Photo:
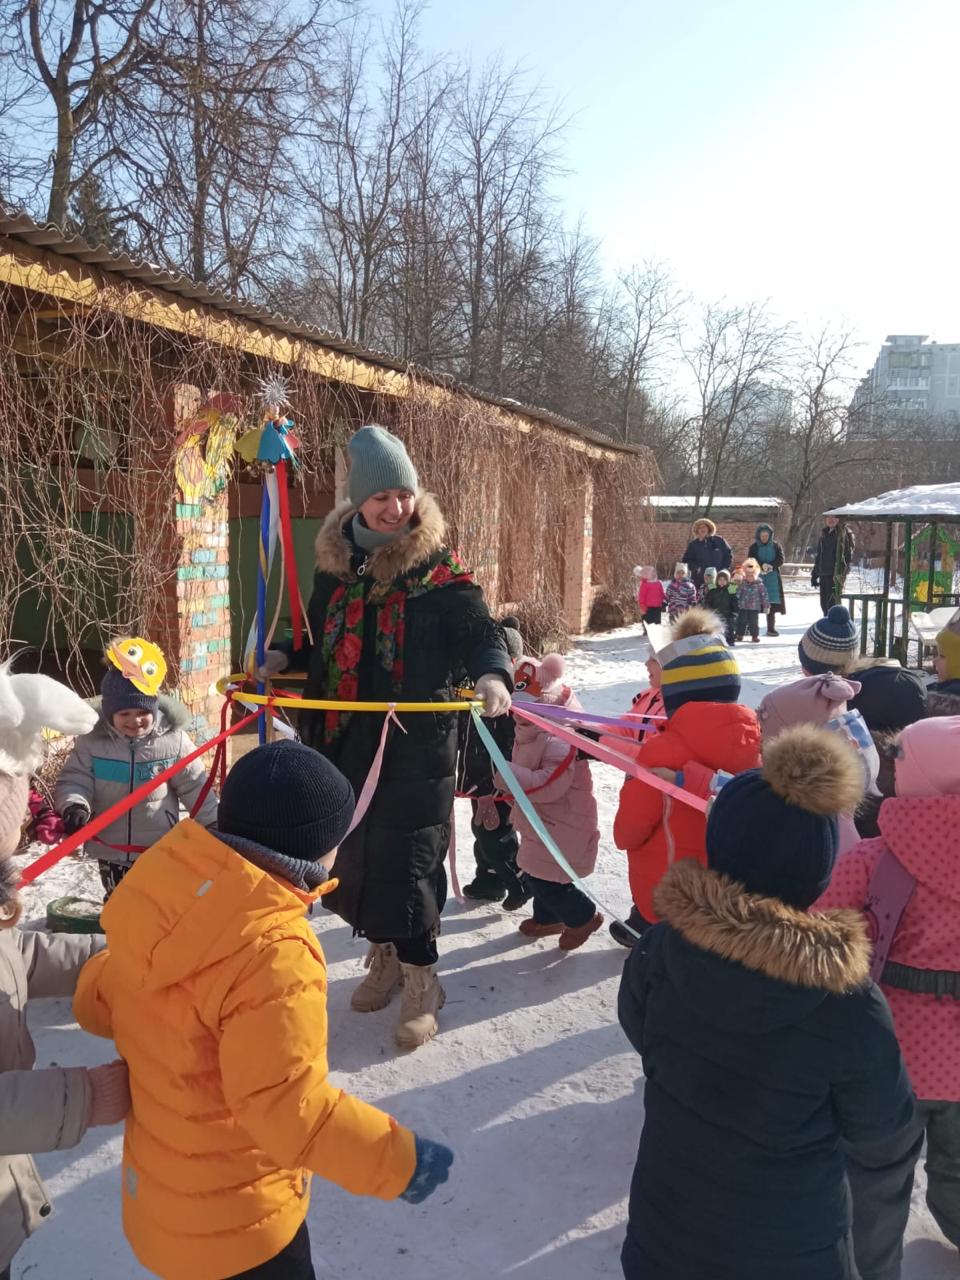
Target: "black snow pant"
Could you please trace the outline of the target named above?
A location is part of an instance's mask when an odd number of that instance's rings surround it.
[[[105,861],[98,861],[98,866],[100,878],[104,891],[104,905],[108,901],[114,891],[131,868],[132,863],[124,864]],[[1,1275],[0,1280],[4,1280]]]
[[[748,629],[752,637],[756,638],[759,637],[759,612],[756,610],[747,610],[741,609],[738,614],[737,639],[742,641]]]
[[[307,1225],[303,1223],[300,1229],[286,1248],[266,1262],[226,1280],[317,1280],[311,1259],[310,1243]]]
[[[574,883],[559,883],[538,878],[525,873],[524,877],[527,888],[533,899],[533,919],[540,924],[562,923],[566,928],[579,928],[593,919],[596,913],[596,906]]]
[[[833,576],[827,578],[821,577],[819,581],[819,590],[822,613],[826,616],[830,608],[837,604],[841,603],[840,597],[835,593],[835,582]],[[841,592],[843,587],[843,582],[841,582]]]
[[[497,802],[496,807],[501,824],[494,832],[476,824],[477,805],[474,800],[472,807],[474,822],[472,829],[474,837],[474,855],[478,871],[478,878],[493,877],[508,892],[522,892],[522,885],[516,861],[519,848],[519,839],[511,821],[512,806],[505,802]]]
[[[852,1232],[857,1268],[864,1280],[900,1280],[903,1238],[910,1212],[915,1166],[921,1154],[925,1133],[927,1140],[927,1202],[937,1223],[954,1245],[960,1246],[960,1103],[918,1101],[912,1125],[891,1139],[894,1147],[875,1153],[870,1160],[853,1160],[848,1156],[847,1173],[852,1195],[853,1219]]]

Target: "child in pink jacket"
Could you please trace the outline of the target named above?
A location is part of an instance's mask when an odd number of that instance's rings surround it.
[[[895,795],[883,801],[878,818],[880,837],[863,841],[838,861],[829,887],[814,909],[852,907],[865,912],[876,941],[875,971],[887,952],[878,980],[890,1006],[905,1062],[918,1098],[917,1117],[918,1139],[925,1128],[927,1144],[927,1205],[941,1229],[954,1246],[960,1247],[960,717],[923,719],[905,728],[899,737],[895,765]],[[859,1200],[854,1183],[854,1239],[857,1265],[863,1275],[898,1275],[902,1238],[910,1207],[912,1176],[908,1182],[893,1180],[876,1202]]]
[[[594,870],[599,843],[598,812],[588,760],[579,758],[577,749],[517,716],[515,741],[511,766],[517,781],[531,801],[548,832],[578,876],[585,877]],[[518,806],[514,805],[513,822],[522,839],[517,861],[533,900],[533,917],[523,921],[519,929],[528,939],[559,935],[559,947],[565,951],[577,949],[603,924],[603,917],[558,864]],[[564,659],[552,653],[540,661],[524,656],[516,665],[514,678],[515,702],[529,700],[580,710],[580,704],[569,687],[563,685]],[[506,789],[503,779],[497,781]]]
[[[662,582],[658,579],[655,566],[638,566],[633,570],[638,580],[637,600],[640,616],[645,624],[659,625],[662,620],[662,612],[666,598]]]

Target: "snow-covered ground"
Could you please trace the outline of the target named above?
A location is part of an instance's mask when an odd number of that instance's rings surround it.
[[[616,992],[625,954],[603,930],[578,952],[564,956],[550,940],[529,944],[517,932],[518,920],[493,907],[451,904],[445,911],[441,966],[448,998],[439,1039],[409,1057],[396,1053],[390,1040],[395,1008],[369,1016],[349,1012],[349,993],[361,975],[362,944],[333,916],[317,921],[330,970],[330,1060],[335,1079],[346,1088],[388,1109],[404,1123],[452,1145],[458,1158],[448,1186],[420,1208],[353,1198],[315,1180],[311,1224],[315,1263],[320,1280],[486,1280],[494,1276],[533,1280],[580,1280],[621,1275],[618,1258],[626,1214],[626,1198],[642,1120],[641,1064],[616,1024]],[[134,1262],[120,1226],[119,1133],[97,1130],[74,1151],[40,1157],[58,1210],[14,1263],[16,1280],[135,1280],[148,1274]],[[568,677],[588,709],[621,711],[644,680],[645,644],[635,628],[581,640],[568,662]],[[781,637],[738,647],[746,700],[754,705],[768,688],[798,676],[796,640],[819,612],[815,596],[791,595]],[[111,1048],[78,1032],[66,1001],[47,1001],[30,1008],[41,1064],[92,1064],[111,1057]],[[611,768],[594,766],[604,832],[598,868],[591,882],[599,900],[622,913],[629,908],[625,861],[609,838],[621,779]],[[923,1206],[921,1172],[908,1231],[904,1280],[943,1280],[960,1275],[956,1250],[949,1249]],[[88,866],[72,861],[48,874],[28,896],[28,915],[40,921],[45,903],[65,892],[95,892],[99,884]],[[462,881],[473,873],[468,817],[458,814],[459,867]]]

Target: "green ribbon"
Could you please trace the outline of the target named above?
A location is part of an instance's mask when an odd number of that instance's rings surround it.
[[[577,874],[555,842],[529,799],[520,786],[510,766],[483,720],[480,709],[474,705],[471,709],[475,727],[496,769],[507,784],[514,800],[547,850],[569,878],[597,907],[602,909],[609,917],[617,921],[634,937],[639,939],[640,935],[628,924],[601,902],[587,887],[581,877]]]

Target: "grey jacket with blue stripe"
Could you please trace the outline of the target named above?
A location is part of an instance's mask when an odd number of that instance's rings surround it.
[[[91,732],[77,739],[55,786],[54,805],[59,814],[72,804],[85,805],[93,818],[196,748],[194,743],[181,726],[187,718],[186,708],[168,697],[162,697],[153,730],[145,737],[131,740],[118,732],[102,718]],[[87,852],[99,860],[127,864],[137,855],[113,846],[152,846],[184,816],[191,814],[207,775],[203,762],[198,759],[174,776],[87,843]],[[204,826],[214,826],[217,813],[217,798],[211,791],[194,817]]]

